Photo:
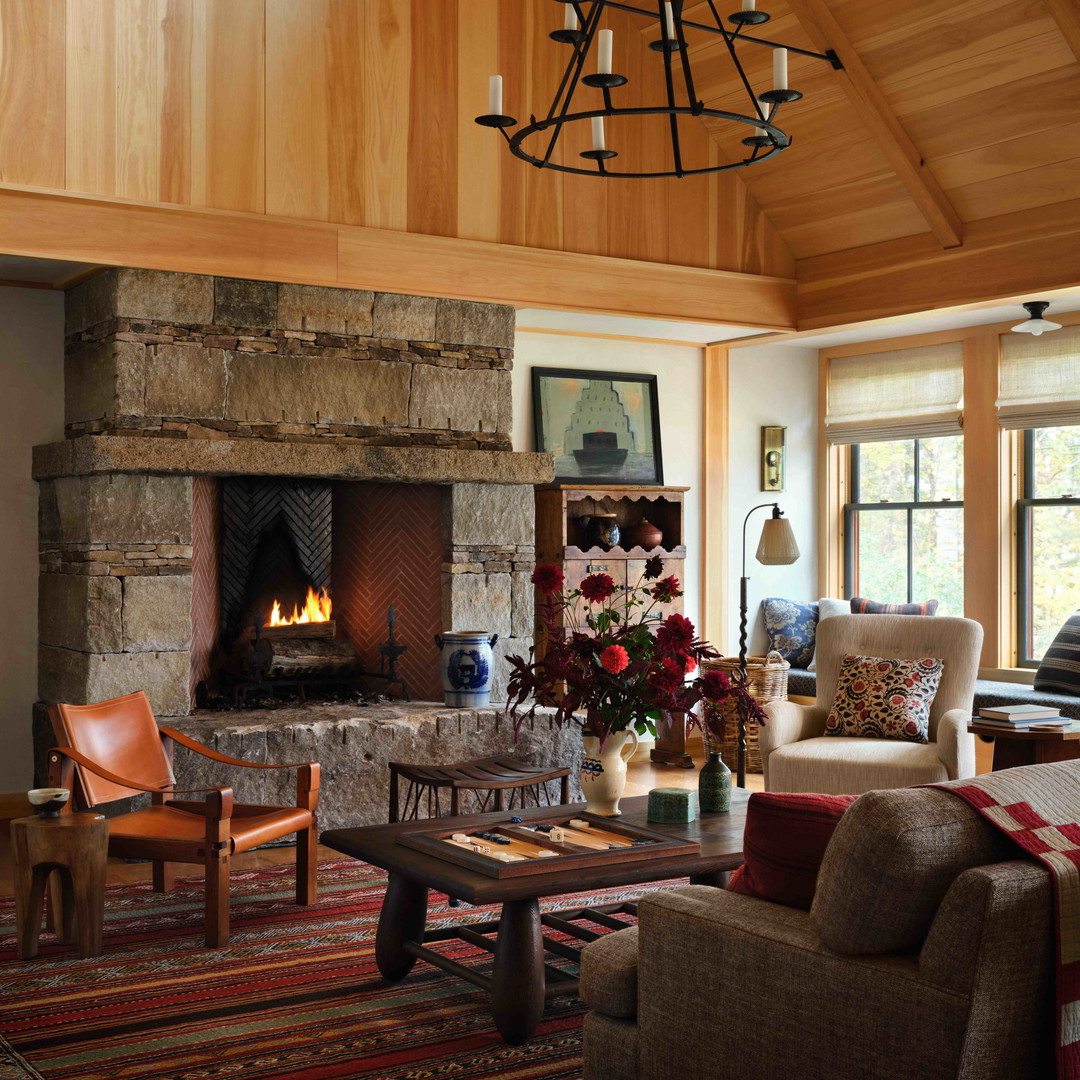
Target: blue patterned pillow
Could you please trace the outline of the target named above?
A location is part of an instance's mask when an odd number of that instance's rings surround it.
[[[818,607],[817,602],[800,602],[777,598],[768,598],[763,601],[765,627],[770,643],[770,651],[776,651],[795,668],[806,668],[814,655]]]

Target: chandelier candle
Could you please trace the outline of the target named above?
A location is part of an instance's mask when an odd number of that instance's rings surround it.
[[[489,86],[488,113],[492,115],[501,115],[503,104],[503,81],[501,75],[494,75],[489,78]]]
[[[741,9],[743,11],[756,11],[756,0],[742,0]]]
[[[665,0],[664,9],[665,36],[670,39],[675,39],[674,20],[672,6],[670,0]]]
[[[786,49],[782,48],[774,49],[773,56],[773,88],[777,90],[788,90],[788,53]]]
[[[592,117],[592,149],[598,151],[602,151],[606,149],[605,142],[604,121],[603,117]]]
[[[609,29],[599,30],[598,74],[612,74],[613,36],[613,31]]]
[[[579,29],[579,24],[576,10],[573,4],[568,2],[565,6],[564,29],[575,31]]]

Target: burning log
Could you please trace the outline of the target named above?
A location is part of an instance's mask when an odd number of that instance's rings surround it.
[[[327,676],[344,675],[361,667],[360,657],[349,640],[335,640],[336,624],[331,621],[315,623],[261,628],[255,646],[259,665],[267,678],[285,678],[322,675]]]

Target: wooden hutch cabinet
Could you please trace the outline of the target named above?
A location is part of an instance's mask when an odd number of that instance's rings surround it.
[[[575,485],[555,484],[536,488],[537,562],[557,565],[564,573],[568,588],[576,588],[586,576],[595,573],[608,573],[618,587],[633,587],[641,578],[647,558],[658,555],[664,560],[664,576],[672,574],[685,582],[684,494],[689,488],[640,485]],[[685,749],[685,726],[682,720],[659,725],[656,747],[652,751],[653,761],[691,767],[692,761]],[[620,544],[609,549],[591,543],[589,522],[597,514],[614,514],[621,533]],[[648,549],[633,545],[624,547],[629,532],[645,518],[663,532],[660,546]],[[653,615],[658,621],[674,612],[683,613],[682,597],[669,604],[658,606]],[[587,604],[580,600],[572,615],[578,626],[583,627]]]

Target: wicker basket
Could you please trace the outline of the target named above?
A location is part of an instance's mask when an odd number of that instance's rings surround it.
[[[747,683],[751,695],[762,705],[787,698],[788,671],[791,665],[775,651],[765,656],[748,656],[746,661]],[[738,728],[735,702],[727,702],[719,707],[724,719],[724,734],[720,739],[707,729],[703,729],[703,742],[707,752],[719,751],[725,764],[734,771],[737,767],[738,753]],[[753,774],[762,772],[757,723],[752,721],[747,724],[746,733],[747,750],[746,769]],[[730,677],[737,676],[739,665],[738,657],[725,657],[720,659],[703,661],[703,670],[719,670]]]

